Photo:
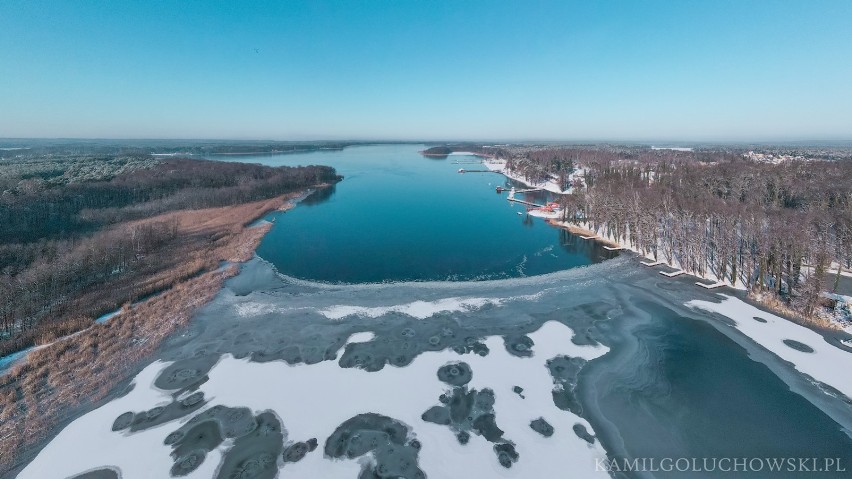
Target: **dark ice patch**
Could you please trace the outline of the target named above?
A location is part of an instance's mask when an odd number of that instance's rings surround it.
[[[181,400],[176,400],[164,406],[157,406],[145,411],[137,413],[129,412],[123,413],[116,418],[112,426],[112,431],[121,431],[129,428],[130,432],[135,432],[155,427],[185,416],[201,408],[205,403],[203,393],[197,392]]]
[[[487,356],[490,351],[488,347],[482,342],[472,337],[466,337],[463,343],[453,347],[454,351],[459,354],[467,354],[469,353],[476,354],[482,357]]]
[[[215,354],[204,354],[187,358],[176,361],[165,368],[160,372],[154,382],[155,386],[161,389],[168,390],[178,390],[195,388],[207,381],[207,374],[215,365],[219,359],[219,355]]]
[[[421,419],[428,422],[440,425],[451,425],[450,413],[448,408],[440,406],[433,406],[421,415]]]
[[[421,445],[417,440],[409,440],[409,428],[402,423],[389,417],[373,413],[368,413],[355,416],[341,424],[326,441],[324,451],[326,456],[333,458],[345,458],[353,459],[372,452],[375,463],[363,463],[360,478],[386,478],[395,477],[409,479],[425,479],[426,475],[418,466],[418,456]]]
[[[459,443],[463,445],[467,444],[471,437],[471,432],[481,436],[491,443],[512,443],[504,439],[504,432],[497,424],[494,408],[495,400],[494,391],[488,388],[481,390],[470,389],[465,385],[469,379],[461,385],[456,386],[442,394],[439,398],[440,405],[433,406],[421,415],[421,419],[428,422],[449,427],[454,433]],[[509,463],[514,463],[518,458],[512,446],[513,459],[509,459]],[[505,457],[500,463],[506,462]],[[495,447],[495,453],[499,453]]]
[[[469,365],[464,362],[454,362],[443,366],[438,369],[437,374],[439,380],[453,386],[461,386],[466,384],[472,380],[472,371]]]
[[[116,418],[112,426],[112,431],[117,431],[125,429],[129,427],[132,423],[135,416],[134,412],[127,412],[123,413]]]
[[[503,437],[504,431],[499,428],[496,423],[496,419],[494,413],[488,413],[477,416],[472,423],[473,430],[481,435],[490,442],[495,442],[499,440]]]
[[[283,458],[284,462],[297,462],[304,458],[308,453],[314,451],[318,444],[316,439],[312,438],[304,442],[301,441],[291,444],[283,450]]]
[[[267,411],[258,415],[254,420],[258,426],[247,434],[237,437],[232,447],[226,451],[216,477],[220,479],[241,478],[264,479],[274,479],[278,474],[278,457],[282,454],[284,435],[283,429],[277,417],[271,412]]]
[[[546,420],[541,417],[530,422],[530,427],[535,431],[545,437],[549,437],[553,435],[554,431],[553,426],[549,424]]]
[[[232,408],[218,405],[196,415],[178,429],[168,434],[164,440],[164,444],[173,446],[171,454],[175,462],[171,470],[172,476],[182,476],[188,474],[194,470],[204,461],[206,454],[215,449],[226,439],[237,439],[256,432],[262,426],[269,430],[277,429],[281,435],[280,424],[276,418],[269,413],[255,417],[248,408]]]
[[[534,344],[533,340],[528,335],[513,335],[509,336],[504,336],[504,345],[507,351],[512,355],[518,357],[531,357],[533,354],[532,348]]]
[[[519,459],[519,455],[516,451],[513,443],[509,442],[505,442],[501,443],[495,444],[493,448],[497,457],[499,463],[506,468],[510,468]]]
[[[594,444],[595,440],[595,436],[589,433],[585,426],[577,422],[572,428],[575,434],[580,438],[584,440],[590,444]]]
[[[99,468],[101,469],[96,469],[79,474],[72,477],[69,479],[119,479],[119,475],[114,469],[110,468]]]
[[[790,339],[783,339],[783,343],[789,347],[798,351],[808,353],[813,353],[814,349],[807,345],[798,341]]]
[[[579,416],[583,415],[583,409],[574,391],[577,384],[577,377],[581,369],[587,362],[585,359],[560,355],[547,361],[546,365],[554,381],[555,387],[552,392],[553,401],[556,406],[563,410],[569,411]]]
[[[181,456],[177,457],[174,464],[170,469],[170,475],[174,477],[179,477],[187,475],[199,467],[206,457],[207,451],[199,449],[190,451]]]

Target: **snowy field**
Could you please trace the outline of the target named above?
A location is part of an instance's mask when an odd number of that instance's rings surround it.
[[[460,448],[449,428],[424,422],[420,417],[447,388],[435,375],[439,367],[460,358],[450,351],[422,354],[406,368],[387,367],[377,372],[341,368],[331,360],[314,365],[288,365],[284,362],[254,363],[225,355],[209,374],[210,380],[199,388],[210,401],[207,405],[246,406],[255,411],[272,410],[280,418],[289,438],[325,438],[348,417],[367,412],[378,412],[415,426],[416,438],[421,442],[420,467],[432,477],[546,477],[551,471],[566,470],[578,464],[587,464],[592,471],[595,458],[605,457],[599,444],[589,445],[571,430],[575,422],[590,427],[583,419],[555,408],[550,393],[554,383],[543,364],[544,359],[563,354],[591,359],[606,352],[604,347],[576,346],[571,343],[572,330],[551,321],[530,336],[536,344],[536,357],[518,358],[505,351],[499,338],[491,337],[486,343],[492,352],[487,357],[473,356],[464,358],[473,370],[472,389],[491,388],[500,393],[494,407],[498,424],[515,443],[521,459],[510,469],[503,468],[495,459],[491,443],[475,435],[466,446]],[[124,479],[165,477],[172,465],[171,448],[163,444],[163,438],[187,418],[136,433],[116,433],[109,430],[115,418],[126,411],[142,411],[169,403],[172,395],[153,386],[154,377],[168,365],[157,361],[139,374],[134,381],[137,387],[128,395],[110,403],[70,424],[19,477],[38,479],[51,476],[59,463],[64,470],[81,472],[109,466],[120,470]],[[282,475],[292,478],[356,478],[362,466],[355,460],[327,460],[318,450],[297,463],[283,465]],[[188,478],[212,478],[228,444],[223,443]],[[555,429],[554,435],[546,439],[530,428],[529,422],[543,416]],[[524,399],[510,391],[516,384],[524,388]]]

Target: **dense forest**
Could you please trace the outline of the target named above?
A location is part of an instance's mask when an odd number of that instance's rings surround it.
[[[183,156],[271,154],[292,153],[326,150],[339,150],[360,142],[323,141],[311,142],[270,141],[217,141],[213,140],[201,141],[171,140],[116,140],[24,139],[20,140],[0,139],[0,157],[5,153],[23,153],[29,156],[50,157],[61,157],[94,155],[111,156],[146,155],[166,155]]]
[[[100,315],[168,288],[175,283],[219,266],[187,255],[195,250],[215,247],[228,232],[190,228],[169,212],[241,205],[340,180],[332,168],[319,166],[273,168],[259,165],[178,158],[156,159],[148,155],[108,156],[27,154],[0,161],[0,282],[0,356],[84,328]]]
[[[740,151],[713,150],[697,151],[656,150],[648,148],[520,148],[502,149],[498,155],[508,159],[508,166],[530,179],[563,178],[580,169],[582,181],[575,181],[573,193],[562,196],[564,220],[598,230],[642,252],[691,272],[715,277],[746,288],[755,298],[774,303],[803,318],[818,319],[826,311],[817,307],[824,301],[821,292],[837,290],[842,268],[852,269],[852,160],[823,160],[801,155],[773,156],[774,161],[754,161]]]

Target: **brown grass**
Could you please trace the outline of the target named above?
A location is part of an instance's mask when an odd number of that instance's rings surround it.
[[[113,388],[154,352],[165,338],[188,322],[196,310],[212,299],[220,289],[225,279],[236,274],[239,268],[235,265],[219,268],[221,261],[238,262],[249,260],[270,224],[249,228],[245,226],[270,211],[289,207],[289,196],[228,207],[172,212],[141,221],[178,220],[181,242],[172,252],[174,267],[156,272],[143,280],[142,289],[164,286],[163,292],[133,306],[124,306],[123,312],[106,323],[91,325],[78,334],[62,339],[47,336],[39,340],[46,345],[29,353],[25,361],[0,379],[0,474],[7,472],[21,459],[24,451],[49,437],[60,423],[107,396]]]
[[[840,330],[841,328],[838,324],[816,314],[808,316],[792,308],[777,296],[771,293],[748,292],[748,298],[764,307],[773,313],[778,314],[795,323],[810,328],[816,328],[824,330]]]

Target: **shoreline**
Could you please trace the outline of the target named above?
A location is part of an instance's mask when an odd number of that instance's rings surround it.
[[[521,183],[532,188],[540,188],[552,193],[561,195],[570,193],[570,189],[568,190],[562,191],[556,183],[551,179],[541,183],[533,183],[516,174],[513,172],[506,169],[506,160],[503,160],[492,157],[484,157],[488,159],[482,161],[484,166],[490,170],[501,174],[510,179]]]
[[[656,266],[644,265],[652,267],[663,266],[676,271],[683,271],[683,276],[689,276],[698,283],[711,282],[710,286],[732,290],[738,294],[743,296],[743,300],[781,317],[792,323],[809,328],[822,335],[831,334],[835,341],[839,341],[836,336],[845,336],[848,342],[852,337],[852,331],[840,325],[823,318],[807,318],[783,305],[777,305],[764,299],[754,293],[748,293],[742,283],[732,284],[727,278],[720,281],[718,277],[710,271],[702,275],[693,271],[683,268],[675,261],[674,264],[664,260],[660,253],[656,258],[650,253],[646,254],[636,248],[629,242],[623,243],[609,236],[591,229],[587,223],[576,224],[551,218],[545,220],[549,225],[567,230],[572,233],[601,243],[606,246],[630,251],[636,254],[643,261],[663,261]],[[852,347],[841,343],[841,347],[852,352]]]
[[[190,218],[204,225],[217,224],[230,231],[227,242],[212,251],[227,266],[206,271],[175,284],[170,288],[135,305],[108,322],[95,323],[83,330],[27,352],[0,377],[0,382],[14,389],[6,389],[11,395],[0,396],[0,478],[19,471],[29,463],[59,430],[80,416],[125,393],[129,382],[166,339],[188,323],[200,309],[211,301],[221,290],[226,280],[237,275],[241,264],[251,260],[264,236],[273,226],[272,222],[256,223],[270,213],[288,211],[312,192],[331,185],[320,184],[315,186],[269,199],[232,206],[170,212],[155,218],[167,217]],[[52,394],[30,397],[26,410],[19,408],[14,384],[27,391],[48,388]],[[196,234],[204,228],[188,224],[184,234]]]

